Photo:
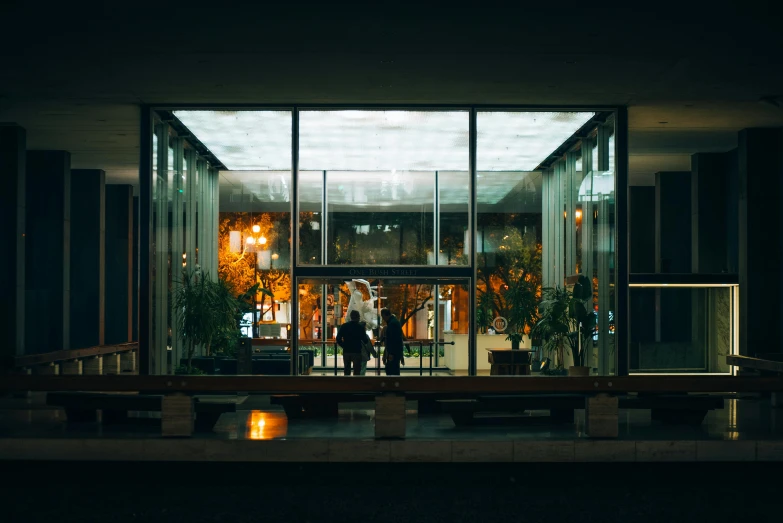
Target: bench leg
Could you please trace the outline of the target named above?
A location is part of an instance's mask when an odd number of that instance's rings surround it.
[[[307,398],[302,400],[301,404],[304,415],[308,417],[338,417],[338,402],[335,400]]]
[[[405,401],[405,397],[401,395],[387,394],[376,396],[375,403],[375,438],[404,438],[406,433]]]
[[[182,393],[171,393],[164,396],[162,400],[161,418],[162,436],[183,436],[187,437],[192,436],[194,427],[194,401],[192,397]]]
[[[451,412],[451,416],[453,421],[456,426],[463,426],[472,425],[474,421],[474,414],[472,410],[470,411],[455,411]]]
[[[659,420],[664,423],[671,424],[680,424],[696,426],[701,425],[707,413],[707,409],[664,409],[651,409],[651,419],[655,420]]]
[[[68,422],[97,422],[97,410],[93,409],[64,408],[66,418]]]
[[[783,407],[783,392],[772,392],[771,395],[771,406],[774,408],[779,408]]]
[[[550,416],[553,422],[560,423],[574,423],[574,409],[550,409]]]
[[[611,396],[602,393],[591,397],[587,397],[585,403],[585,409],[586,433],[588,437],[599,438],[614,438],[619,435],[618,398],[615,396]]]
[[[195,432],[209,432],[213,431],[214,427],[218,421],[222,413],[216,412],[217,413],[209,412],[200,412],[196,414],[195,425]]]
[[[102,424],[108,425],[127,422],[128,420],[128,410],[118,410],[102,409]]]

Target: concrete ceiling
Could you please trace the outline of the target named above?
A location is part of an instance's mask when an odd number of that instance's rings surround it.
[[[197,3],[124,7],[70,3],[45,9],[36,4],[2,5],[0,15],[9,29],[0,33],[0,122],[17,122],[28,130],[28,149],[61,149],[71,151],[73,168],[104,168],[111,183],[138,183],[139,104],[196,103],[260,104],[309,103],[629,105],[631,183],[650,184],[656,171],[689,169],[691,153],[735,148],[740,128],[783,125],[783,84],[783,39],[779,39],[780,8],[771,3],[713,1],[703,9],[661,0],[647,5],[602,3],[512,8],[482,3],[481,10],[456,9],[450,4],[392,5],[309,3],[216,8],[214,2],[203,8]]]

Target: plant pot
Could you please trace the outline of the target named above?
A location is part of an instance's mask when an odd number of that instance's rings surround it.
[[[577,377],[588,377],[590,374],[590,368],[586,366],[570,366],[568,369],[568,376]]]
[[[514,350],[519,350],[520,346],[520,340],[512,340],[511,343],[511,349]]]

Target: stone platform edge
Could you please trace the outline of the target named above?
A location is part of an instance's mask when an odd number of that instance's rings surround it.
[[[662,440],[636,441],[621,440],[533,441],[518,440],[508,441],[376,440],[336,439],[242,440],[148,439],[43,438],[1,438],[0,443],[0,460],[149,461],[234,462],[545,462],[754,462],[783,461],[783,440],[738,440],[666,441]]]

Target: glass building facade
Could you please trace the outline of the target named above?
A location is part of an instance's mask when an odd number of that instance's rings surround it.
[[[238,341],[224,336],[188,347],[179,313],[178,289],[195,273],[226,282],[235,294],[252,291],[252,309],[238,320],[241,331],[257,347],[280,347],[288,353],[289,374],[342,374],[342,355],[334,336],[350,310],[359,309],[372,339],[380,335],[378,312],[385,306],[400,318],[407,341],[405,374],[474,375],[489,373],[488,348],[510,348],[515,340],[532,352],[532,359],[563,368],[574,364],[572,350],[554,350],[538,336],[539,306],[549,288],[571,291],[576,283],[591,290],[584,303],[589,320],[579,324],[585,366],[595,375],[619,375],[631,372],[728,372],[709,340],[730,338],[719,350],[734,353],[735,287],[687,289],[691,305],[686,332],[652,312],[652,338],[634,334],[651,326],[629,323],[628,303],[652,303],[639,295],[652,293],[655,306],[675,298],[672,291],[629,287],[627,209],[627,120],[625,108],[567,109],[471,107],[422,107],[142,108],[140,356],[142,373],[173,374],[190,349],[203,356],[231,357]],[[677,343],[689,345],[686,356],[662,357],[678,348]],[[367,364],[369,374],[381,371],[382,363],[373,357]],[[678,332],[665,348],[663,332]]]

